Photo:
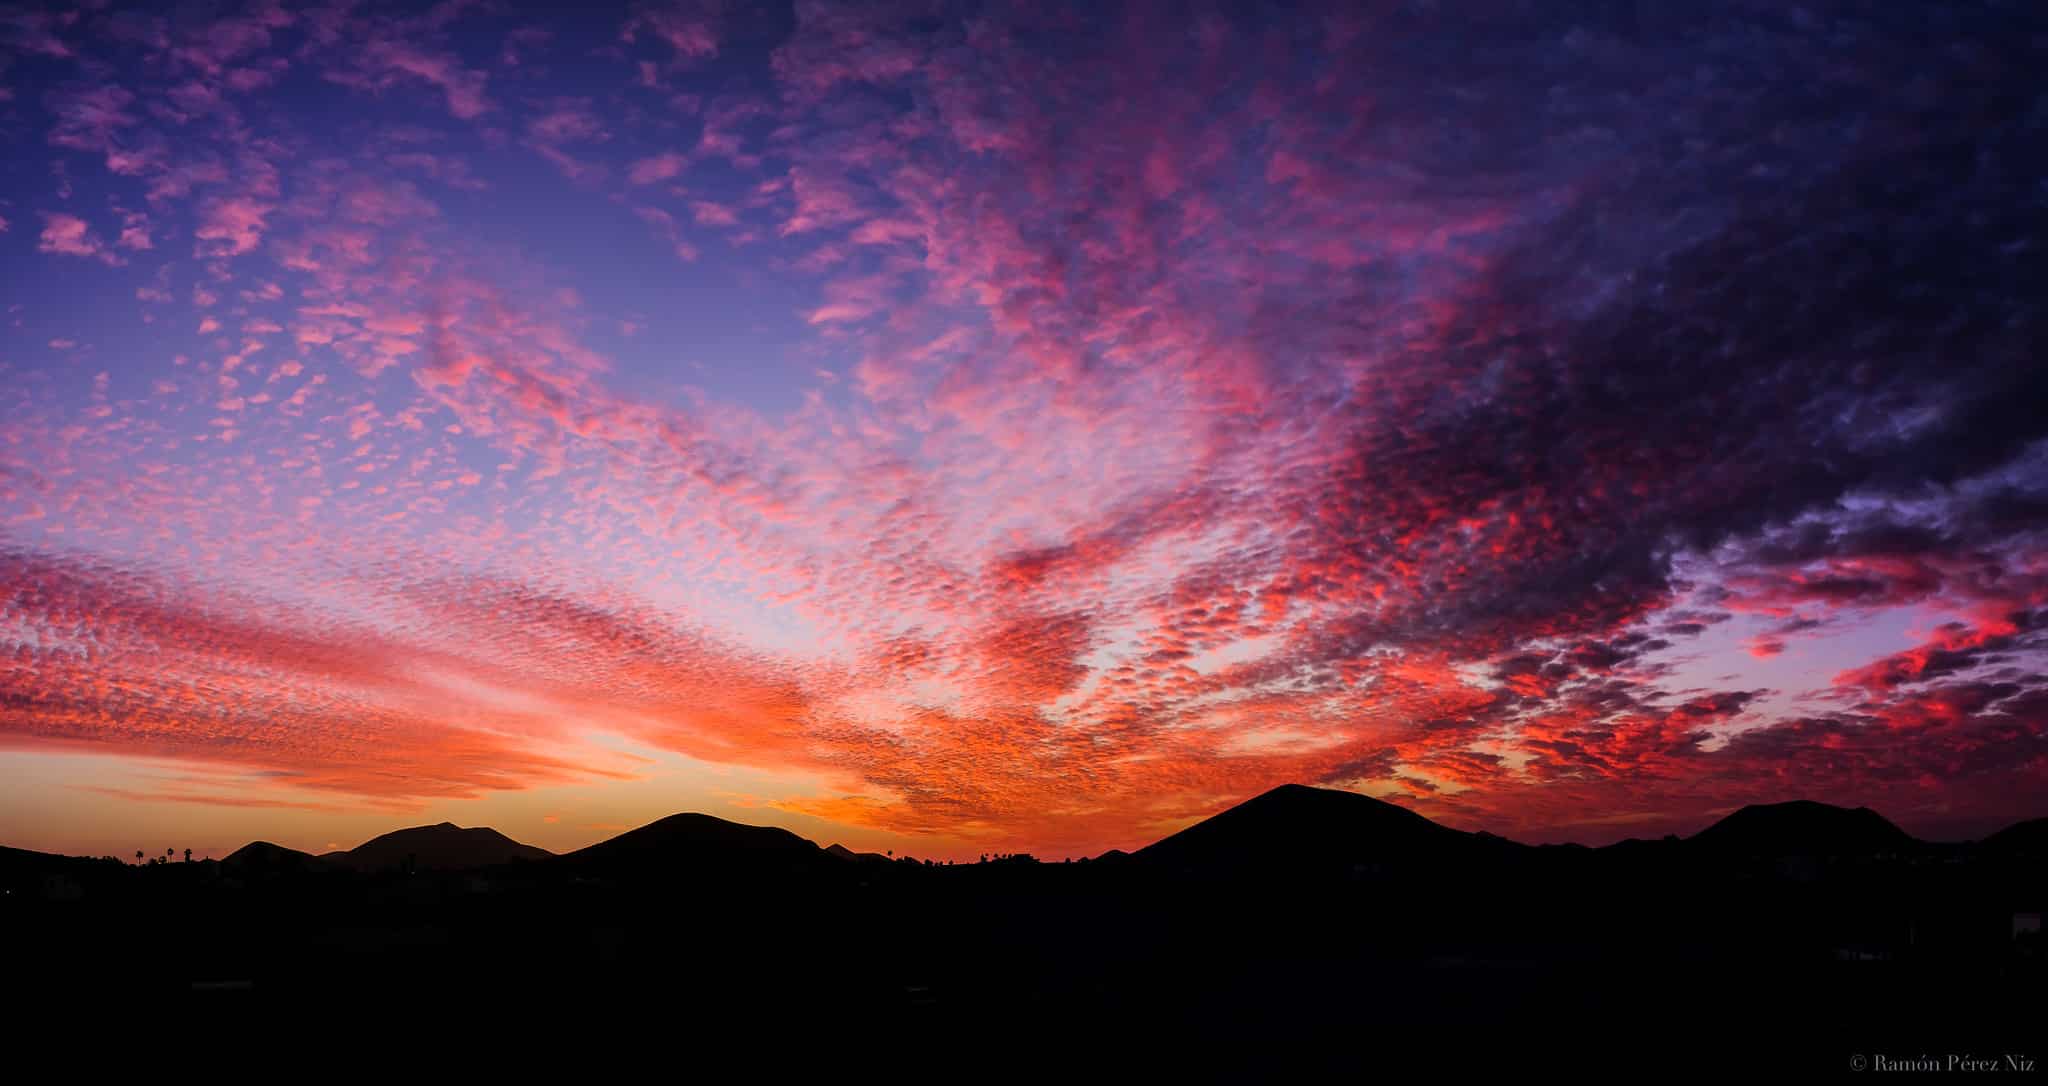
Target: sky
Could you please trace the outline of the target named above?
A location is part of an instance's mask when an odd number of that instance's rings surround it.
[[[680,810],[789,827],[815,840],[943,858],[1022,849],[1048,858],[1135,847],[1284,781],[1355,789],[1462,827],[1544,842],[1691,832],[1742,804],[1802,798],[1873,807],[1918,834],[1959,839],[2048,812],[2048,323],[2038,284],[2048,281],[2048,17],[2036,3],[1412,4],[592,3],[539,19],[521,4],[338,2],[0,6],[0,781],[0,843],[60,852],[226,851],[256,837],[318,851],[446,819],[564,851]]]

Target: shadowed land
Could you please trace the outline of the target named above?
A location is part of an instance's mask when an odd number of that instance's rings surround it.
[[[1919,842],[1874,812],[1800,802],[1745,808],[1691,838],[1540,848],[1447,828],[1395,805],[1350,793],[1287,785],[1135,852],[1055,865],[1023,858],[944,866],[822,848],[789,832],[682,813],[562,857],[450,824],[397,831],[348,852],[314,856],[257,842],[221,861],[137,866],[8,850],[0,855],[7,931],[39,933],[16,951],[5,981],[8,1000],[182,1012],[230,1024],[273,1015],[544,1011],[554,1027],[646,1017],[709,1036],[801,1028],[863,1038],[1027,1035],[1166,1045],[1154,1058],[1221,1074],[1308,1062],[1334,1070],[1446,1059],[1531,1069],[1684,1050],[1688,1064],[1841,1071],[1856,1052],[2026,1052],[2048,1015],[2038,918],[2048,900],[2048,819],[2022,823],[1976,843]]]

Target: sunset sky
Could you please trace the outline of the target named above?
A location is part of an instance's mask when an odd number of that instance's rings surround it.
[[[1873,807],[1921,835],[1963,837],[2048,811],[2048,113],[2039,4],[1337,4],[1275,17],[1265,4],[593,3],[538,21],[511,3],[30,5],[0,8],[0,842],[60,852],[229,851],[255,836],[317,851],[444,818],[562,851],[680,810],[787,826],[816,840],[944,858],[1023,849],[1054,857],[1136,846],[1283,781],[1384,795],[1451,825],[1545,842],[1689,832],[1740,804],[1802,797]]]

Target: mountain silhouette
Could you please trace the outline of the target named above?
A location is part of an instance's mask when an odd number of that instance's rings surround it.
[[[69,1009],[107,999],[138,1008],[216,1007],[223,1020],[261,1020],[266,1037],[377,1005],[399,1021],[434,1024],[449,1006],[516,1015],[577,992],[610,1038],[625,1013],[636,1037],[688,1030],[774,1059],[798,1037],[836,1061],[904,1028],[971,1031],[992,1020],[1054,1032],[1077,1021],[1111,1022],[1135,1036],[1201,1038],[1183,1051],[1213,1077],[1288,1078],[1287,1053],[1328,1052],[1339,1075],[1390,1050],[1459,1054],[1476,1036],[1503,1039],[1520,1060],[1597,1021],[1614,1036],[1696,1060],[1697,1025],[1737,1007],[1754,1019],[1708,1048],[1804,1070],[1839,1068],[1877,1033],[2024,1049],[2048,1009],[2040,937],[2028,927],[2048,896],[2047,819],[2021,823],[1969,845],[1917,845],[1894,825],[1866,811],[1799,802],[1742,809],[1688,840],[1670,836],[1600,848],[1531,846],[1440,825],[1403,807],[1349,792],[1290,785],[1268,791],[1130,854],[1108,851],[1086,864],[885,862],[838,844],[824,849],[787,830],[680,813],[564,856],[493,869],[490,879],[431,867],[535,852],[492,831],[428,825],[385,835],[331,861],[260,840],[219,863],[127,864],[0,849],[0,924],[21,933],[0,973],[0,1003]],[[377,856],[421,866],[418,877],[392,878]],[[817,1043],[825,1021],[852,1027],[845,1042]],[[998,1046],[971,1058],[1011,1060]]]
[[[78,862],[81,858],[64,856],[57,854],[0,846],[0,870],[24,869],[29,870],[43,870],[68,862]]]
[[[1501,838],[1470,834],[1441,825],[1403,807],[1357,793],[1291,784],[1276,788],[1130,854],[1133,861],[1143,865],[1184,871],[1252,868],[1292,868],[1306,872],[1449,863],[1497,851],[1523,849]]]
[[[359,871],[391,870],[409,866],[422,870],[452,870],[493,866],[513,862],[551,859],[555,855],[539,848],[518,842],[488,827],[464,828],[445,822],[434,825],[406,828],[378,836],[353,849],[321,855],[320,861]]]
[[[1393,803],[1342,790],[1287,783],[1133,852],[1111,849],[1094,860],[1158,871],[1258,867],[1320,870],[1485,862],[1491,859],[1598,852],[1609,859],[1672,864],[1697,851],[1750,856],[1873,855],[1930,848],[1868,807],[1847,808],[1806,800],[1743,807],[1684,841],[1627,839],[1594,851],[1571,845],[1532,848],[1490,833],[1457,831]],[[353,849],[315,855],[258,839],[220,860],[226,870],[247,873],[298,873],[337,869],[370,872],[397,869],[410,863],[420,870],[460,870],[523,861],[559,860],[565,869],[616,875],[668,873],[697,868],[797,870],[820,863],[889,863],[889,857],[836,844],[824,848],[783,828],[745,825],[706,814],[681,812],[562,856],[516,841],[489,827],[462,828],[446,822],[388,832]],[[2013,824],[1974,843],[1973,850],[2008,855],[2048,854],[2048,817]],[[0,847],[0,868],[32,872],[93,860]]]
[[[2039,818],[2013,824],[1985,838],[1976,844],[1978,848],[1990,852],[2015,855],[2048,856],[2048,818]]]
[[[1807,800],[1744,807],[1686,840],[1688,846],[1722,852],[1764,856],[1807,855],[1869,855],[1905,851],[1919,845],[1908,833],[1867,807],[1844,808]]]
[[[0,884],[11,886],[19,878],[50,872],[88,870],[97,870],[109,864],[107,860],[47,853],[0,846]]]
[[[870,852],[856,852],[841,844],[836,843],[823,849],[824,854],[835,859],[846,861],[871,862],[890,862],[890,858],[882,854]]]
[[[580,871],[622,877],[669,878],[695,870],[714,869],[722,871],[786,871],[839,862],[814,843],[782,828],[743,825],[705,814],[685,813],[673,815],[561,857],[561,862]]]
[[[324,860],[311,854],[258,839],[229,854],[221,861],[224,868],[232,871],[261,874],[274,873],[298,873],[320,869],[328,866]]]

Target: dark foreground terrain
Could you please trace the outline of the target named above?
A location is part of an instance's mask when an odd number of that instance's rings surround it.
[[[1663,1076],[1670,1071],[1851,1072],[1877,1059],[1991,1059],[2010,1072],[2048,1058],[2048,976],[2036,927],[2048,895],[2048,819],[1966,845],[1919,843],[1872,812],[1800,803],[1746,809],[1691,839],[1539,848],[1443,828],[1403,809],[1352,794],[1291,787],[1269,793],[1137,853],[1052,865],[1021,858],[946,867],[824,849],[785,832],[681,814],[572,855],[545,858],[492,832],[427,826],[323,858],[257,844],[224,861],[139,866],[7,850],[0,857],[9,1022],[64,1016],[141,1020],[239,1038],[369,1033],[381,1044],[514,1050],[593,1037],[654,1051],[713,1051],[772,1071],[804,1064],[923,1066],[939,1052],[974,1052],[989,1073],[1065,1066],[1240,1079],[1311,1067],[1358,1077],[1395,1068]]]

